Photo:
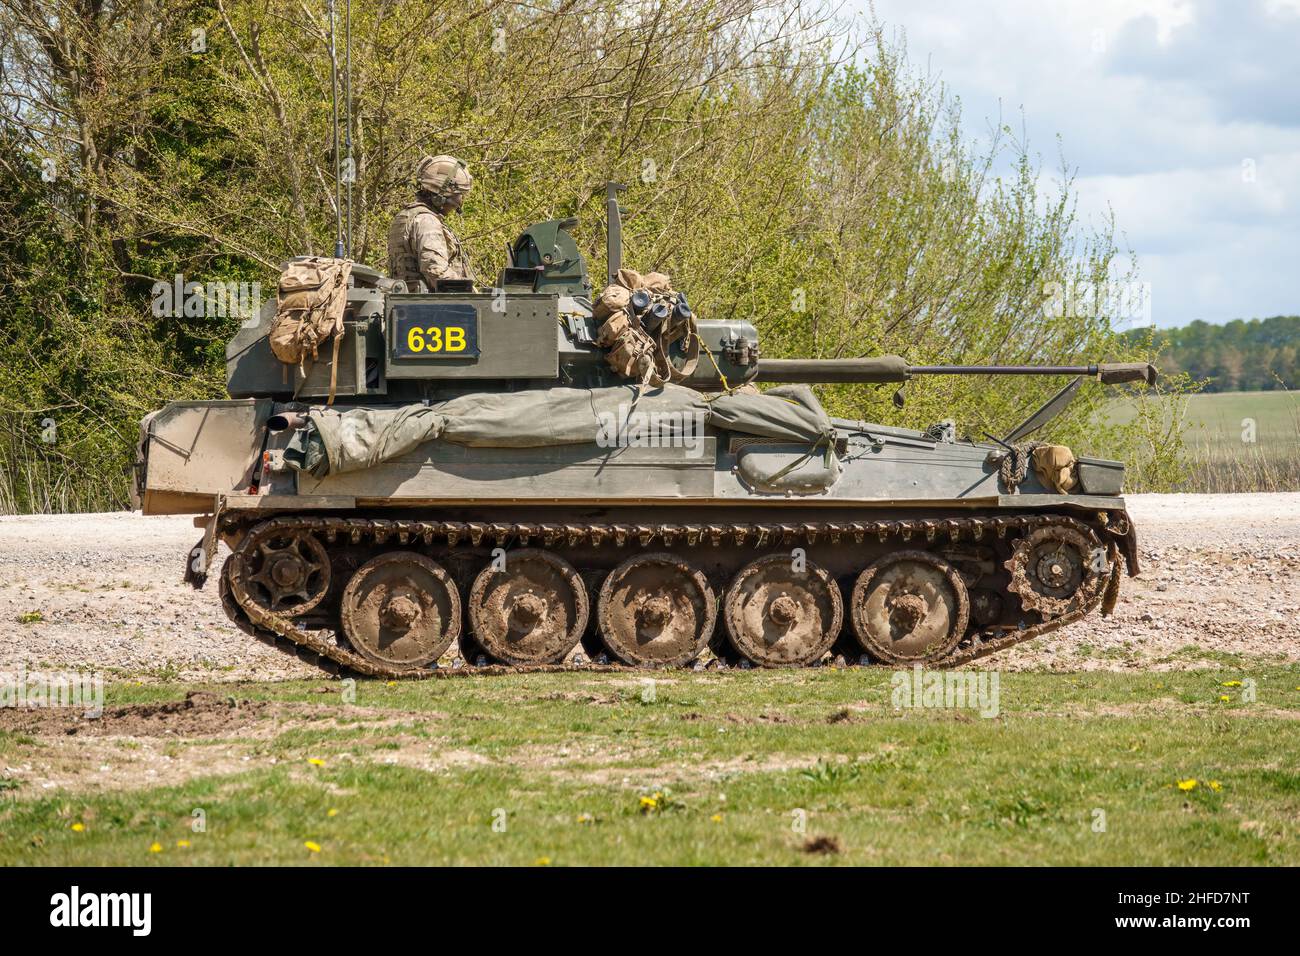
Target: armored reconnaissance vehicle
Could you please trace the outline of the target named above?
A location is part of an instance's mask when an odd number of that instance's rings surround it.
[[[705,659],[748,666],[808,666],[840,654],[850,662],[949,666],[987,655],[1115,605],[1122,573],[1138,573],[1136,537],[1121,497],[1123,466],[1025,439],[1064,407],[1085,376],[1107,383],[1155,379],[1150,365],[919,367],[889,356],[828,361],[766,358],[752,324],[697,317],[665,276],[622,269],[618,203],[610,185],[607,283],[598,295],[571,232],[576,220],[540,222],[519,236],[493,290],[458,282],[411,289],[369,268],[337,259],[292,260],[278,295],[227,347],[229,401],[174,402],[142,421],[135,489],[145,514],[195,513],[204,536],[189,557],[186,579],[201,587],[221,541],[230,548],[218,585],[228,615],[249,634],[331,667],[382,677],[430,676],[441,659],[473,666],[556,667],[589,660],[639,667],[684,666]],[[960,439],[951,421],[921,431],[827,416],[808,385],[851,382],[902,385],[915,375],[1075,375],[1050,403],[1000,440]],[[323,327],[297,365],[277,358],[276,339]]]

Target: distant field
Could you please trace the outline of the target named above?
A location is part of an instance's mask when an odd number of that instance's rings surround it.
[[[1194,492],[1300,491],[1300,395],[1293,391],[1279,391],[1198,394],[1188,398],[1186,439],[1191,461],[1191,474],[1182,490]],[[1111,407],[1111,419],[1118,424],[1132,419],[1135,410],[1131,404],[1117,400]]]

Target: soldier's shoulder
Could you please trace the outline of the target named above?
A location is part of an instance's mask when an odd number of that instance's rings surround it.
[[[441,221],[441,218],[437,212],[426,204],[419,202],[414,202],[401,208],[401,213],[412,219],[428,217]]]

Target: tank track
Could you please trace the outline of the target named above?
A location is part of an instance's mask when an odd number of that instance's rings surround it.
[[[332,633],[307,630],[285,615],[262,608],[251,596],[244,578],[247,554],[269,535],[295,531],[318,535],[327,543],[415,546],[437,542],[455,548],[461,543],[528,546],[531,541],[550,546],[646,547],[657,541],[668,547],[704,548],[726,543],[757,550],[781,545],[861,543],[872,536],[881,543],[962,543],[1029,534],[1044,526],[1065,526],[1106,548],[1110,566],[1099,587],[1091,588],[1073,608],[1036,624],[968,633],[949,654],[925,665],[945,669],[988,656],[1080,620],[1101,604],[1105,613],[1115,604],[1121,572],[1117,540],[1130,532],[1126,515],[1098,513],[1092,525],[1068,515],[1050,514],[906,519],[846,523],[632,524],[544,524],[400,520],[355,517],[279,516],[253,523],[234,515],[223,516],[221,534],[236,544],[222,571],[222,597],[228,614],[243,630],[262,641],[335,673],[346,670],[362,676],[384,679],[438,679],[459,676],[577,671],[590,672],[638,672],[637,668],[622,663],[496,664],[459,667],[396,667],[378,663],[341,644]],[[1013,568],[1012,587],[1023,585],[1023,573]]]

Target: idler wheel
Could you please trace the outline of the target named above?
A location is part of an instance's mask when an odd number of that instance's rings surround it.
[[[469,612],[475,639],[490,657],[506,663],[519,665],[560,663],[577,643],[587,624],[589,611],[586,589],[579,575],[570,564],[552,553],[537,549],[522,549],[505,553],[504,571],[490,565],[478,575],[471,590]]]
[[[262,609],[291,616],[302,615],[315,608],[328,593],[331,581],[331,568],[329,556],[323,544],[309,532],[298,530],[272,532],[256,541],[247,554],[238,551],[232,560],[243,563],[235,572],[240,573],[248,596]]]
[[[736,575],[727,592],[724,611],[726,627],[734,649],[750,662],[763,667],[804,666],[817,662],[836,640],[843,622],[843,605],[837,584],[825,570],[810,562],[801,570],[795,570],[791,556],[780,554],[754,560]]]
[[[969,615],[969,601],[966,587],[959,573],[943,559],[929,552],[907,551],[882,557],[863,571],[856,581],[850,605],[850,621],[859,646],[877,659],[887,663],[902,664],[936,662],[951,653],[965,633]]]
[[[610,654],[626,664],[642,667],[671,667],[684,665],[695,659],[704,649],[715,626],[717,610],[716,598],[704,575],[684,561],[670,554],[657,553],[633,557],[610,572],[601,589],[598,601],[598,618],[604,643]]]
[[[390,552],[376,557],[360,567],[348,582],[341,600],[341,621],[344,632],[357,652],[374,662],[395,667],[422,667],[434,662],[449,648],[461,631],[461,601],[454,581],[445,569],[425,556],[412,552]]]

